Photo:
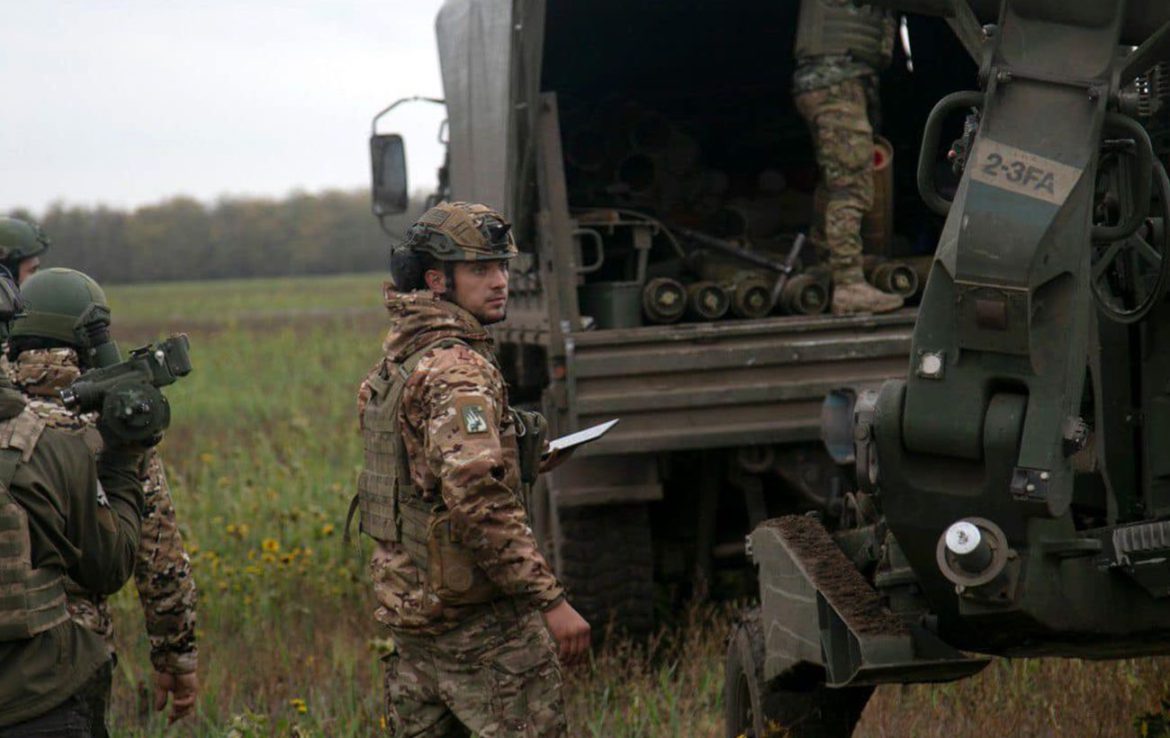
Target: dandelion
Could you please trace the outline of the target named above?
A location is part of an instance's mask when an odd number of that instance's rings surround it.
[[[225,529],[228,534],[241,539],[246,537],[249,532],[249,526],[245,523],[228,523]]]
[[[322,526],[321,531],[322,536],[330,536],[334,533],[335,527],[332,523],[327,523]]]
[[[297,712],[304,715],[309,711],[305,700],[301,698],[294,698],[290,700],[291,707]]]
[[[262,550],[269,553],[274,553],[280,551],[280,543],[276,540],[272,538],[265,538],[262,542]]]

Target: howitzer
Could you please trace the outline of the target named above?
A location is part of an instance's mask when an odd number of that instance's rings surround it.
[[[950,21],[980,66],[980,90],[947,95],[931,113],[924,133],[917,177],[922,197],[945,220],[916,321],[907,378],[830,394],[823,415],[826,448],[855,475],[857,487],[819,521],[803,515],[767,521],[750,535],[749,548],[760,570],[761,610],[733,635],[728,677],[753,688],[728,687],[729,733],[776,718],[795,735],[806,735],[805,717],[848,702],[849,719],[815,735],[849,736],[874,684],[956,680],[979,671],[988,660],[971,654],[1112,658],[1170,653],[1170,307],[1166,299],[1170,182],[1125,89],[1137,75],[1170,56],[1170,4],[1119,0],[1003,0],[997,19],[961,0],[914,0],[918,11],[935,9]],[[935,188],[943,124],[974,107],[980,110],[968,157],[952,200]],[[793,693],[790,680],[813,673],[823,680]],[[752,646],[762,640],[763,662],[752,662]],[[760,684],[745,675],[759,668]]]
[[[172,384],[191,372],[188,336],[179,333],[155,345],[149,345],[133,350],[124,362],[89,371],[59,393],[64,405],[75,412],[100,412],[99,427],[116,438],[129,443],[149,443],[156,440],[170,424],[170,405],[159,388]]]

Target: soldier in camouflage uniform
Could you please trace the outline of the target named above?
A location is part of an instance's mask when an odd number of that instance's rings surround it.
[[[67,575],[100,592],[116,592],[130,575],[138,539],[143,494],[133,474],[142,461],[141,450],[111,436],[98,466],[87,442],[75,434],[47,427],[5,376],[0,376],[0,738],[47,736],[58,738],[90,738],[89,708],[83,696],[109,658],[102,638],[72,621],[67,608],[64,581]],[[7,324],[17,305],[15,284],[7,274],[0,277],[0,336],[7,334]]]
[[[40,265],[40,257],[49,247],[51,242],[42,230],[34,223],[10,217],[0,217],[0,265],[6,268],[19,285],[38,270]]]
[[[103,291],[91,278],[73,270],[54,268],[37,273],[24,284],[25,313],[15,321],[8,348],[9,378],[28,400],[28,406],[50,426],[81,434],[100,453],[101,439],[95,430],[97,414],[76,414],[64,408],[58,393],[95,364],[113,361],[117,351],[108,336],[109,311]],[[134,564],[134,578],[144,613],[154,671],[156,709],[164,708],[169,694],[173,695],[171,721],[191,711],[197,691],[196,592],[189,558],[183,545],[160,454],[153,448],[146,452],[137,471],[144,498],[140,540]],[[105,735],[105,720],[114,663],[113,625],[107,599],[70,580],[65,583],[72,620],[104,638],[112,658],[102,673],[102,679],[87,691],[94,736]]]
[[[793,85],[796,106],[810,127],[820,172],[817,199],[825,204],[823,216],[817,214],[810,240],[820,249],[828,249],[833,281],[832,313],[839,315],[868,312],[882,313],[898,309],[904,303],[901,297],[883,292],[868,284],[863,277],[861,226],[864,214],[872,208],[874,196],[873,163],[874,149],[872,119],[878,116],[877,75],[891,60],[896,27],[891,12],[857,4],[852,0],[801,0],[795,46],[796,64]]]
[[[522,497],[522,480],[537,472],[520,459],[534,458],[529,441],[538,435],[533,417],[510,409],[506,389],[485,325],[505,318],[508,280],[507,260],[517,253],[509,225],[500,214],[482,205],[442,203],[426,212],[391,258],[395,288],[387,285],[384,299],[393,323],[384,344],[384,355],[361,385],[357,404],[367,457],[354,503],[361,509],[361,530],[377,541],[369,566],[379,607],[375,617],[389,628],[397,649],[385,659],[385,691],[392,735],[438,737],[478,735],[484,738],[566,736],[560,660],[572,660],[588,649],[590,627],[567,602],[529,527]]]

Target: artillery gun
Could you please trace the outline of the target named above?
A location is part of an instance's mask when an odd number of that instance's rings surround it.
[[[889,1],[888,6],[945,18],[979,66],[979,90],[944,96],[927,121],[918,169],[919,194],[946,219],[913,332],[907,377],[831,393],[822,410],[822,436],[835,461],[852,469],[857,486],[839,504],[814,515],[774,518],[757,527],[747,541],[759,574],[761,608],[746,614],[729,643],[726,695],[728,736],[764,734],[778,725],[796,736],[849,736],[876,684],[955,680],[978,672],[992,656],[1058,656],[1101,659],[1170,653],[1170,306],[1165,297],[1170,204],[1159,96],[1170,52],[1170,6],[1158,0],[1014,0],[970,5],[964,0]],[[935,188],[941,126],[954,113],[972,113],[962,178],[949,200]]]

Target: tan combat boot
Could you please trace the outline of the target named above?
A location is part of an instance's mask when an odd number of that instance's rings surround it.
[[[884,292],[864,281],[845,284],[838,284],[834,286],[831,309],[833,315],[841,316],[865,313],[884,313],[896,310],[903,306],[904,301],[901,296]]]

